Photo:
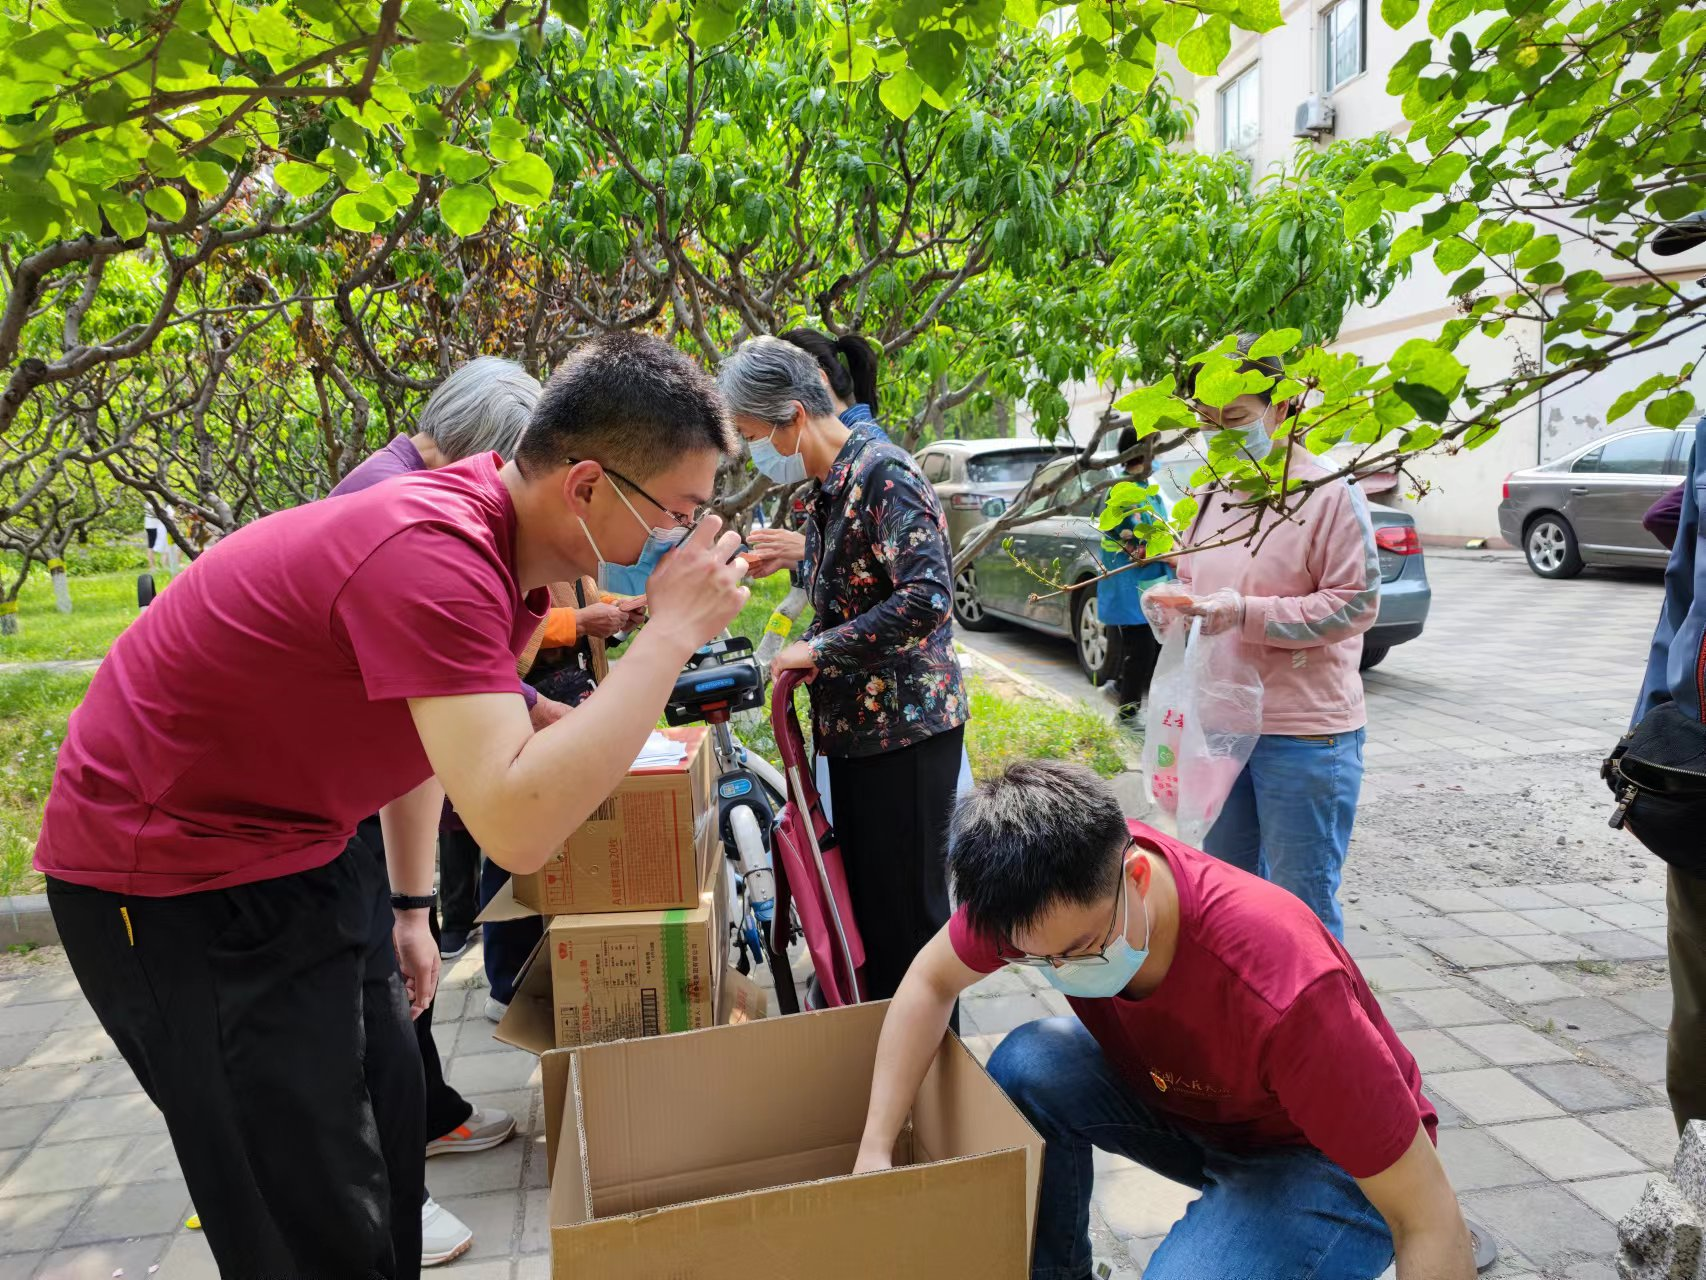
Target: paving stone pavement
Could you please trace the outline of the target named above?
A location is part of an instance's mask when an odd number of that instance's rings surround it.
[[[1661,903],[1662,883],[1646,877],[1581,884],[1522,886],[1514,913],[1483,893],[1372,894],[1347,903],[1347,945],[1422,1067],[1426,1088],[1441,1110],[1440,1152],[1467,1212],[1495,1232],[1503,1254],[1495,1279],[1610,1277],[1615,1221],[1634,1203],[1648,1174],[1669,1165],[1676,1141],[1661,1082],[1669,993],[1662,961],[1607,959],[1606,939],[1628,933],[1626,907]],[[0,1183],[0,1278],[41,1276],[64,1280],[109,1280],[114,1276],[198,1280],[216,1275],[201,1236],[182,1227],[191,1205],[159,1116],[92,1017],[58,949],[46,949],[0,974]],[[448,968],[434,1023],[448,1076],[475,1101],[503,1107],[519,1117],[519,1138],[490,1152],[434,1159],[427,1168],[432,1192],[476,1231],[475,1248],[447,1274],[469,1280],[519,1280],[548,1274],[542,1108],[534,1060],[491,1039],[477,948]],[[1112,1155],[1098,1154],[1092,1223],[1097,1250],[1123,1280],[1139,1280],[1145,1260],[1196,1194]],[[1031,970],[1008,969],[978,984],[962,1003],[962,1032],[983,1061],[1007,1032],[1029,1020],[1068,1013],[1064,999]],[[1438,921],[1465,920],[1474,938],[1508,942],[1513,919],[1578,946],[1583,958],[1538,965],[1521,953],[1463,956],[1460,936],[1435,936]]]

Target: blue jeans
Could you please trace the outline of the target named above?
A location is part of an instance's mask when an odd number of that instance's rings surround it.
[[[483,962],[492,998],[505,1005],[509,1004],[522,967],[543,934],[545,921],[536,916],[516,920],[482,924]],[[510,878],[511,874],[487,857],[481,865],[479,901],[484,908]]]
[[[1364,729],[1349,732],[1305,737],[1262,735],[1204,843],[1206,852],[1283,887],[1307,904],[1334,936],[1343,941],[1343,917],[1336,897],[1351,836],[1363,770]]]
[[[1021,1025],[1002,1042],[988,1064],[991,1075],[1046,1141],[1031,1280],[1083,1280],[1091,1274],[1092,1259],[1088,1225],[1093,1174],[1092,1147],[1110,1151],[1202,1192],[1156,1250],[1143,1273],[1147,1280],[1375,1280],[1393,1261],[1393,1243],[1387,1224],[1349,1175],[1313,1147],[1276,1147],[1238,1153],[1210,1147],[1136,1101],[1082,1022],[1062,1017]]]

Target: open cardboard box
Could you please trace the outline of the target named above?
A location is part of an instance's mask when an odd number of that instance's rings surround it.
[[[924,1082],[891,1171],[850,1175],[864,1125],[877,1042],[888,1004],[884,1002],[663,1037],[549,1052],[542,1058],[548,1149],[553,1173],[549,1204],[553,1276],[563,1280],[701,1280],[759,1274],[815,1280],[1027,1280],[1044,1143],[955,1036],[946,1036]]]

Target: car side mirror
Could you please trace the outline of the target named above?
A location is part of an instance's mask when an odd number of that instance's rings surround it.
[[[993,497],[983,503],[981,511],[984,516],[991,519],[999,518],[1005,511],[1007,504],[1003,498]]]

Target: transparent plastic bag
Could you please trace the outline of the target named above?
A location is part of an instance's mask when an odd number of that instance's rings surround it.
[[[1178,618],[1168,624],[1150,688],[1145,725],[1143,765],[1148,791],[1159,812],[1171,819],[1177,835],[1185,843],[1200,848],[1254,748],[1261,731],[1263,689],[1258,671],[1245,659],[1242,642],[1236,632],[1202,636],[1200,620]]]

